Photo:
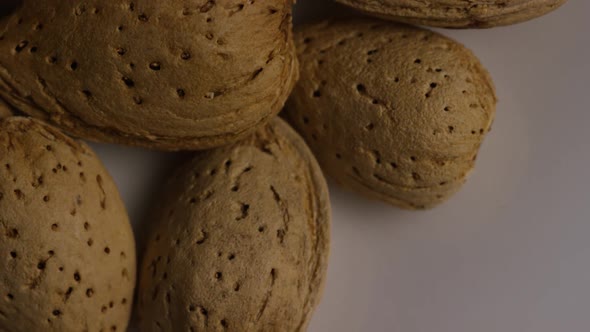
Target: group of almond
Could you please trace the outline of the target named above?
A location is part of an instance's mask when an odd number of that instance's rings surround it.
[[[344,187],[402,208],[423,209],[437,206],[458,191],[472,170],[481,144],[493,121],[496,103],[495,87],[487,71],[469,49],[437,33],[392,21],[452,28],[485,28],[521,22],[544,14],[560,6],[566,0],[379,0],[337,0],[369,15],[324,21],[306,26],[292,34],[292,0],[107,1],[11,0],[0,5],[0,286],[0,331],[126,331],[135,302],[140,331],[304,331],[320,299],[326,274],[330,240],[330,204],[324,173]],[[194,158],[171,175],[150,215],[152,227],[136,269],[136,245],[124,205],[112,179],[89,146],[71,137],[171,151],[195,150]],[[275,116],[283,109],[286,122]]]

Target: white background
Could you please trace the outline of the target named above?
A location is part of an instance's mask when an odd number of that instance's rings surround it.
[[[487,139],[480,154],[476,171],[462,192],[441,208],[425,212],[406,212],[331,187],[334,216],[332,252],[325,296],[311,324],[310,331],[480,332],[590,332],[590,130],[590,0],[571,0],[564,7],[545,17],[519,25],[488,30],[439,30],[472,48],[493,75],[500,99],[494,129]],[[114,146],[93,144],[119,185],[140,241],[147,222],[148,210],[165,176],[184,156]],[[340,7],[321,0],[299,0],[295,15],[298,23],[338,12]]]

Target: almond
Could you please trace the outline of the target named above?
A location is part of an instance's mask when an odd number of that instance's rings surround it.
[[[251,137],[232,146],[210,151],[198,156],[175,174],[162,194],[162,199],[154,214],[156,226],[149,240],[140,273],[139,298],[140,327],[142,331],[304,331],[320,298],[326,272],[329,247],[330,209],[327,187],[318,165],[301,138],[283,122],[277,119]]]
[[[413,24],[452,28],[486,28],[514,24],[530,20],[544,15],[556,9],[564,4],[567,0],[472,0],[468,1],[462,0],[427,0],[423,1],[409,0],[335,0],[372,15],[387,19]]]
[[[272,118],[283,106],[297,76],[297,64],[292,41],[291,0],[248,1],[241,3],[228,0],[187,2],[178,0],[162,1],[148,1],[66,2],[59,0],[36,1],[24,0],[22,6],[0,22],[0,68],[0,97],[27,114],[43,119],[76,136],[99,141],[135,145],[164,150],[203,149],[224,145],[247,136]]]
[[[301,65],[301,78],[288,104],[286,116],[306,140],[316,155],[325,172],[343,186],[372,197],[409,209],[421,209],[434,206],[446,200],[462,186],[474,166],[478,150],[493,121],[496,102],[494,86],[490,77],[473,53],[458,43],[439,34],[418,28],[376,20],[353,19],[320,23],[306,27],[296,37]]]
[[[131,314],[136,271],[136,262],[134,238],[125,209],[115,185],[99,160],[86,145],[68,138],[55,129],[34,120],[18,117],[0,120],[0,330],[17,332],[42,331],[125,331]]]

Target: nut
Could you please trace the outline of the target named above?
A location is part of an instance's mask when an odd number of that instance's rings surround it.
[[[131,314],[136,271],[135,245],[132,232],[125,209],[113,182],[100,162],[88,147],[63,135],[58,131],[37,121],[20,117],[0,120],[0,267],[0,330],[5,331],[125,331]]]
[[[335,0],[372,15],[387,19],[413,24],[452,28],[487,28],[518,23],[536,18],[555,10],[567,1],[565,0],[472,0],[468,1],[460,0],[448,0],[444,1],[436,0],[417,1],[407,0]]]
[[[3,41],[0,45],[0,67],[5,68],[0,75],[0,96],[27,114],[43,119],[76,136],[94,140],[168,150],[203,149],[224,145],[246,136],[275,116],[283,106],[297,76],[297,64],[292,42],[291,23],[291,0],[248,1],[241,5],[229,0],[187,2],[178,0],[91,3],[48,0],[40,5],[38,1],[25,0],[21,7],[0,23]]]
[[[460,44],[433,32],[413,27],[375,20],[347,20],[318,23],[303,29],[296,37],[302,71],[301,78],[288,104],[286,116],[306,140],[316,155],[325,172],[343,186],[401,207],[412,209],[428,208],[443,202],[460,188],[473,167],[480,146],[493,121],[496,99],[493,84],[487,72],[473,54]]]
[[[326,183],[312,155],[300,137],[282,121],[277,119],[251,137],[232,146],[206,152],[198,156],[171,178],[155,214],[155,229],[149,240],[140,273],[139,300],[140,327],[142,331],[217,331],[225,329],[239,331],[304,331],[319,300],[326,273],[329,244],[330,210]]]

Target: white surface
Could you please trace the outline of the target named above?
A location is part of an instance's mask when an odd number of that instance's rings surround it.
[[[310,331],[478,332],[586,332],[590,330],[590,195],[590,128],[590,19],[590,0],[571,0],[563,8],[543,18],[515,26],[479,31],[442,31],[472,48],[493,74],[500,99],[496,123],[480,154],[477,170],[462,192],[444,206],[428,212],[406,212],[331,188],[334,214],[332,252],[327,286],[322,304],[314,317]],[[139,237],[146,226],[146,213],[163,177],[183,156],[119,147],[93,144],[119,184]],[[297,9],[297,21],[306,20],[332,10],[334,5],[319,6],[320,0],[300,0]]]

